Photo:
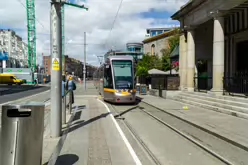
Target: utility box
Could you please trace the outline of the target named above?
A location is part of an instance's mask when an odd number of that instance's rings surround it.
[[[136,93],[139,94],[140,94],[140,84],[136,84]]]
[[[43,134],[44,130],[44,117],[45,105],[41,103],[31,102],[26,104],[12,105],[2,105],[2,120],[1,143],[1,165],[41,165],[42,163]]]
[[[146,84],[141,84],[140,87],[140,95],[146,95],[147,93],[147,88]]]

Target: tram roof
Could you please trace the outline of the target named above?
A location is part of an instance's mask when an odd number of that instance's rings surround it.
[[[129,61],[129,59],[132,60],[133,60],[133,56],[125,55],[121,56],[123,55],[120,55],[116,56],[109,56],[106,58],[110,60],[117,59],[124,59],[122,60],[128,59]]]

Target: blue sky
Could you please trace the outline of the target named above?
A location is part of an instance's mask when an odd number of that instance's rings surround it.
[[[115,18],[116,13],[120,3],[120,0],[103,0],[90,0],[86,0],[85,2],[87,7],[89,7],[89,11],[82,10],[69,6],[65,8],[65,32],[66,42],[71,41],[66,47],[66,53],[72,57],[78,59],[82,59],[83,46],[79,45],[84,42],[84,32],[87,32],[87,42],[89,43],[87,47],[88,60],[95,64],[98,64],[97,56],[103,55],[103,52],[105,52],[112,48],[117,49],[124,49],[127,42],[141,42],[145,39],[146,28],[156,27],[161,28],[173,25],[179,25],[179,21],[172,21],[170,18],[181,6],[185,4],[187,0],[123,0],[123,3],[113,29],[111,31],[111,27]],[[0,16],[2,16],[0,20],[0,28],[15,30],[17,34],[21,36],[26,43],[27,37],[27,17],[25,7],[20,4],[25,4],[26,0],[20,0],[22,3],[17,0],[6,1],[0,0]],[[51,9],[49,0],[36,0],[36,18],[40,21],[36,22],[37,50],[37,54],[43,53],[48,56],[50,52],[50,11]],[[79,4],[79,2],[83,2],[83,0],[70,0],[71,3]]]

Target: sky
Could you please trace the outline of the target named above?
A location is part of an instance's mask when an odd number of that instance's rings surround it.
[[[82,9],[69,6],[65,6],[65,54],[66,54],[83,62],[84,48],[84,32],[86,32],[86,37],[87,47],[86,51],[87,57],[87,63],[98,66],[99,62],[97,56],[103,56],[109,49],[125,49],[126,43],[129,42],[141,42],[145,39],[146,29],[154,27],[158,28],[167,27],[171,27],[179,24],[179,22],[171,20],[170,16],[180,9],[188,0],[124,0],[120,6],[121,0],[70,0],[70,2],[81,5],[83,4],[90,9],[87,11]],[[24,41],[27,41],[27,27],[26,0],[10,0],[6,1],[0,0],[0,28],[7,28],[15,30],[18,35],[22,37]],[[40,63],[42,58],[42,53],[45,55],[50,55],[50,13],[51,7],[50,0],[35,0],[36,11],[36,28],[37,42],[36,40],[37,54]],[[120,5],[118,16],[117,12]]]

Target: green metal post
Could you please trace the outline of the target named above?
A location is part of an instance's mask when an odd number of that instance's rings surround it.
[[[27,17],[27,21],[28,37],[28,64],[29,68],[32,68],[32,72],[34,72],[36,68],[36,29],[35,12],[35,0],[26,0]],[[33,82],[33,77],[32,80]]]

